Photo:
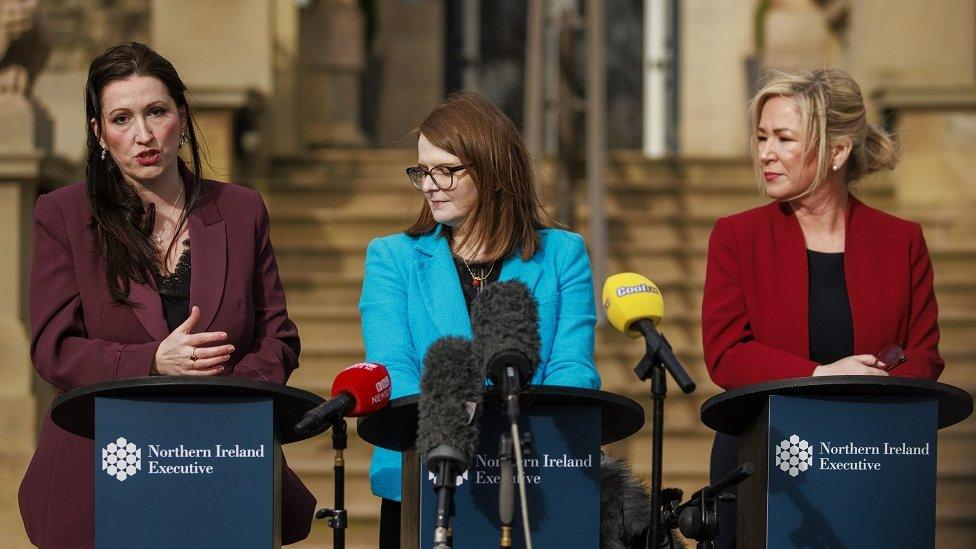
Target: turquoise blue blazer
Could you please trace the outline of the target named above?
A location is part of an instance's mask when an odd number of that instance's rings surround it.
[[[423,359],[430,344],[445,335],[472,337],[470,320],[447,238],[441,237],[439,227],[429,234],[417,237],[400,233],[373,240],[368,247],[365,264],[365,276],[359,306],[367,361],[385,365],[392,379],[392,399],[419,393]],[[541,248],[526,262],[517,256],[507,258],[502,264],[500,280],[521,280],[532,291],[539,305],[539,331],[541,343],[541,361],[531,383],[599,389],[600,379],[593,360],[595,315],[592,273],[582,238],[578,234],[555,229],[539,230]],[[401,453],[375,448],[369,474],[374,495],[400,501]]]

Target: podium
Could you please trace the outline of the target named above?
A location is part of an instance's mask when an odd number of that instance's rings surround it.
[[[192,547],[268,548],[280,546],[280,520],[281,444],[305,439],[292,430],[304,412],[324,401],[316,395],[299,389],[262,382],[222,377],[212,378],[156,376],[120,380],[75,389],[57,397],[52,406],[52,421],[73,434],[94,439],[95,545],[99,548],[130,547],[153,548]]]
[[[936,431],[964,420],[973,412],[973,397],[959,388],[935,382],[904,378],[868,376],[833,376],[790,379],[743,387],[708,399],[701,408],[702,423],[717,431],[739,436],[739,462],[755,462],[758,471],[738,486],[738,546],[777,548],[808,547],[935,547]]]
[[[633,400],[604,391],[556,386],[531,386],[522,392],[520,426],[521,433],[532,432],[532,453],[523,456],[533,546],[537,548],[599,548],[599,518],[600,446],[625,438],[637,432],[644,423],[643,409]],[[419,395],[394,400],[382,411],[360,419],[358,425],[359,437],[376,446],[402,452],[401,548],[431,547],[436,502],[431,478],[415,449]],[[487,547],[497,543],[499,530],[498,507],[498,437],[508,427],[497,391],[488,389],[479,426],[479,443],[471,466],[462,477],[454,498],[456,514],[453,520],[454,547]],[[525,546],[521,520],[516,519],[512,534],[514,548]]]

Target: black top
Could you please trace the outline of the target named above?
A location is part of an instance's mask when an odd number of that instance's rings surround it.
[[[809,337],[810,359],[820,364],[828,364],[853,354],[853,324],[844,271],[844,253],[826,253],[807,250],[809,277]]]
[[[160,296],[165,319],[170,333],[183,323],[189,316],[189,310],[191,262],[190,245],[188,237],[183,243],[185,248],[173,271],[170,275],[162,275],[158,270],[154,270],[154,279]]]
[[[483,284],[486,285],[498,281],[501,269],[501,261],[482,263],[473,263],[469,262],[466,266],[464,262],[459,258],[455,256],[454,260],[460,280],[462,292],[464,296],[467,309],[470,314],[473,301],[477,296],[479,292],[479,288],[475,287],[474,280],[472,273],[480,278],[485,276]]]

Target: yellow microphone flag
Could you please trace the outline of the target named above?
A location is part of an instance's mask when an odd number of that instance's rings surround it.
[[[608,320],[614,328],[633,338],[642,336],[637,329],[632,330],[631,325],[638,320],[645,319],[649,320],[656,326],[661,320],[664,314],[663,298],[660,291],[652,281],[645,276],[635,273],[618,273],[607,278],[603,287],[602,298]]]

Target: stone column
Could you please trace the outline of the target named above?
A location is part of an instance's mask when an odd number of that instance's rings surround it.
[[[832,43],[836,41],[831,35],[827,27],[823,11],[814,0],[776,0],[769,8],[762,23],[764,31],[764,47],[761,53],[763,69],[778,69],[787,70],[831,66]]]
[[[874,99],[880,110],[888,113],[894,123],[894,131],[902,149],[901,161],[893,172],[883,175],[893,183],[899,215],[925,222],[927,239],[930,245],[971,242],[976,232],[976,219],[971,215],[976,206],[976,99],[976,86],[904,88],[889,87],[878,91]]]
[[[976,204],[976,137],[976,30],[976,4],[970,0],[943,0],[936,7],[922,2],[888,2],[884,0],[862,0],[851,3],[848,30],[850,71],[858,81],[875,123],[885,115],[902,146],[902,161],[889,176],[894,185],[899,213],[909,218],[924,221],[929,244],[971,242],[976,226],[971,213]]]
[[[415,146],[415,142],[406,137],[412,128],[442,100],[444,88],[444,6],[442,0],[377,0],[378,21],[377,54],[381,64],[377,122],[377,138],[381,146]]]
[[[278,6],[274,0],[152,0],[150,28],[153,48],[172,62],[189,89],[191,102],[200,128],[205,152],[209,159],[203,166],[203,175],[223,180],[234,180],[240,159],[236,153],[242,130],[235,122],[259,100],[268,97],[272,91],[275,21]],[[245,145],[260,139],[242,141]]]
[[[246,111],[254,101],[252,94],[243,89],[225,88],[227,89],[205,88],[203,90],[193,93],[191,99],[195,122],[199,131],[198,139],[200,143],[202,161],[201,172],[203,177],[229,182],[248,183],[237,179],[244,173],[240,165],[244,159],[238,158],[237,149],[240,130],[236,122],[242,111]],[[184,159],[190,160],[189,155],[184,153]]]
[[[365,65],[365,32],[364,19],[357,0],[312,0],[302,12],[300,18],[301,95],[299,100],[303,142],[308,147],[333,146],[361,146],[367,142],[360,129],[360,89],[361,75]]]
[[[0,410],[0,433],[4,433],[4,441],[0,449],[0,534],[0,545],[11,546],[22,544],[24,540],[17,501],[17,489],[36,442],[37,412],[33,371],[30,360],[27,322],[27,279],[30,265],[32,213],[37,187],[43,175],[51,144],[51,123],[46,111],[32,99],[33,82],[46,61],[48,51],[38,1],[10,3],[0,0],[0,133],[0,248],[3,252],[4,266],[0,271],[0,357]]]
[[[4,131],[0,143],[0,249],[4,250],[5,267],[0,270],[0,357],[0,376],[4,380],[0,387],[0,407],[4,412],[0,417],[0,432],[4,433],[4,443],[0,451],[0,532],[20,532],[17,488],[36,442],[36,403],[33,387],[34,376],[29,355],[29,342],[26,321],[26,293],[31,251],[31,231],[32,209],[43,158],[41,153],[10,150],[11,132]],[[13,114],[0,105],[0,125],[6,129]],[[0,544],[6,545],[14,540],[0,536]]]
[[[738,158],[748,154],[748,133],[745,115],[748,89],[743,61],[752,51],[752,29],[753,7],[749,2],[729,2],[722,0],[682,0],[680,7],[679,33],[679,118],[680,122],[678,150],[683,157],[729,157]]]

